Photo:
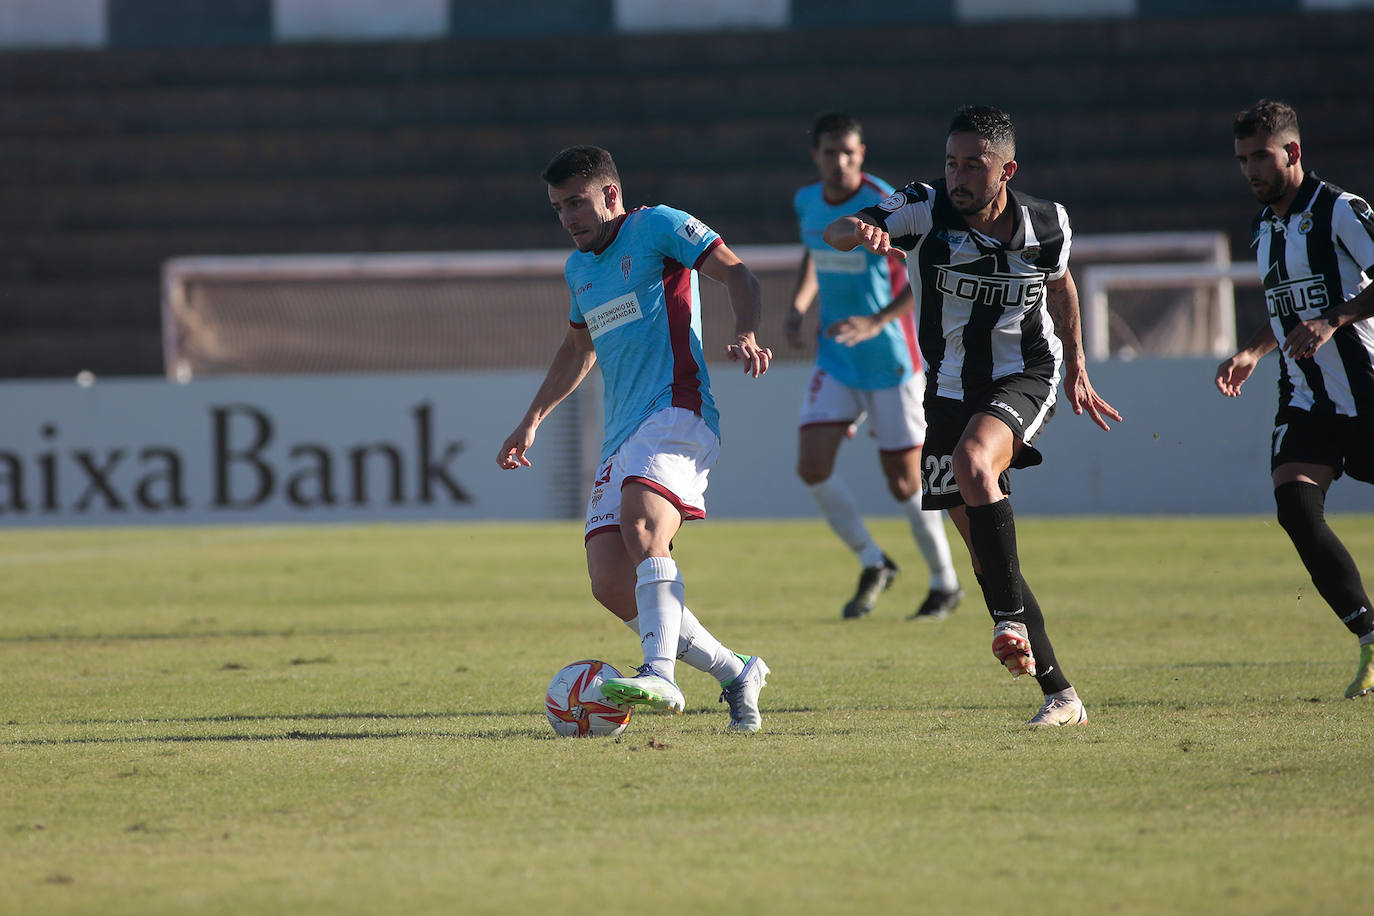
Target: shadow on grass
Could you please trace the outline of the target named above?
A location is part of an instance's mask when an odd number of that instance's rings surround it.
[[[255,723],[332,722],[364,720],[382,722],[395,722],[471,718],[502,719],[513,722],[509,726],[466,730],[391,729],[387,730],[366,730],[358,729],[332,730],[293,729],[260,733],[236,732],[221,734],[156,734],[78,735],[0,740],[0,747],[95,744],[148,743],[183,743],[380,740],[409,739],[471,739],[554,738],[535,723],[543,724],[536,711],[429,711],[406,713],[362,712],[328,712],[285,714],[231,714],[195,717],[127,718],[122,719],[92,718],[61,722],[67,726],[123,726],[128,730],[160,725],[208,725],[226,723],[249,724]]]
[[[45,642],[109,642],[222,639],[367,636],[427,632],[449,632],[445,629],[427,625],[412,627],[292,627],[281,629],[251,628],[235,630],[201,630],[189,629],[183,632],[40,633],[0,636],[0,644],[8,643],[17,644]]]
[[[210,716],[164,717],[155,718],[133,717],[119,719],[93,718],[65,720],[63,724],[76,725],[117,725],[126,723],[169,724],[284,721],[388,720],[418,720],[469,717],[487,717],[510,716],[527,714],[526,710],[506,711],[427,711],[403,713],[385,712],[326,712],[304,713],[248,714],[226,714]]]
[[[213,716],[112,719],[98,718],[66,721],[60,724],[71,726],[139,726],[232,723],[245,724],[274,722],[372,720],[381,722],[435,720],[460,718],[519,719],[508,726],[466,730],[436,730],[402,729],[378,731],[292,729],[278,732],[177,735],[139,734],[109,735],[77,735],[0,740],[0,747],[177,743],[271,742],[276,741],[368,741],[406,739],[487,740],[561,740],[545,727],[538,711],[459,711],[398,713],[332,712],[293,714],[230,714]],[[823,711],[814,707],[796,706],[770,709],[769,714],[814,713]],[[687,710],[683,718],[720,717],[721,711],[713,708]]]
[[[108,745],[146,743],[212,743],[235,742],[322,741],[351,741],[435,738],[456,740],[473,739],[509,740],[513,738],[554,739],[553,735],[541,735],[528,727],[508,730],[491,729],[472,732],[444,732],[412,731],[380,732],[330,732],[293,730],[281,733],[268,734],[176,735],[167,736],[147,735],[108,737],[81,736],[23,739],[0,742],[0,746]]]

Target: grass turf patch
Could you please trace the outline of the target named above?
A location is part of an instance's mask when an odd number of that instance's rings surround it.
[[[0,911],[19,913],[591,912],[648,901],[661,913],[751,909],[763,912],[1346,912],[1374,876],[1361,781],[1374,734],[1374,707],[1340,697],[1357,658],[1353,641],[1316,594],[1282,532],[1266,519],[1018,519],[1024,571],[1045,609],[1060,660],[1089,705],[1089,727],[1036,733],[1020,727],[1039,704],[1033,681],[1011,682],[988,652],[990,624],[957,543],[968,599],[943,623],[907,622],[927,583],[903,522],[875,518],[871,527],[905,572],[868,619],[839,620],[858,568],[819,521],[689,525],[677,542],[691,608],[729,646],[763,655],[775,672],[763,694],[764,734],[726,735],[727,713],[710,678],[680,666],[688,714],[667,720],[638,713],[621,740],[556,740],[542,717],[542,690],[555,669],[578,657],[601,657],[624,669],[638,661],[634,639],[589,597],[576,524],[24,531],[0,533],[8,612],[0,620]],[[1332,522],[1357,559],[1374,554],[1374,518],[1337,515]]]

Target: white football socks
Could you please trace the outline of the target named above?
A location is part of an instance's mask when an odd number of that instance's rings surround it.
[[[915,541],[930,571],[931,588],[940,591],[952,591],[958,588],[958,577],[953,565],[951,552],[943,522],[943,512],[938,510],[926,511],[921,509],[921,497],[919,494],[900,503],[907,517]]]
[[[742,673],[745,663],[738,654],[723,645],[706,629],[689,609],[684,607],[678,646],[677,659],[702,672],[710,675],[722,684],[730,683]],[[638,617],[628,621],[622,621],[638,638],[639,632]]]
[[[668,680],[672,680],[685,607],[685,587],[675,561],[667,557],[648,557],[637,566],[636,602],[638,610],[639,631],[645,664],[650,665],[653,671]]]
[[[744,663],[738,655],[724,646],[706,629],[689,609],[684,607],[678,647],[678,658],[694,668],[710,675],[722,684],[730,683],[743,672]]]
[[[806,486],[817,503],[829,525],[837,536],[858,555],[864,568],[883,565],[884,559],[882,550],[871,537],[852,494],[843,482],[833,476],[819,483]]]

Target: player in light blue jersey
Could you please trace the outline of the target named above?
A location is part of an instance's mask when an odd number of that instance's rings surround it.
[[[505,470],[531,466],[527,455],[540,424],[599,362],[605,388],[605,430],[601,466],[588,500],[585,546],[593,596],[640,637],[645,661],[634,676],[604,681],[603,694],[617,702],[639,704],[666,715],[683,711],[684,698],[673,677],[676,659],[717,678],[730,711],[730,731],[753,732],[762,726],[757,700],[770,670],[760,657],[740,655],[723,646],[686,607],[684,581],[669,551],[683,520],[704,517],[707,476],[719,452],[719,425],[702,348],[697,272],[726,285],[736,318],[735,336],[726,353],[756,379],[766,372],[773,354],[755,341],[762,310],[758,280],[714,231],[687,213],[663,205],[625,210],[619,174],[608,151],[581,145],[559,152],[543,173],[552,206],[577,247],[564,271],[570,292],[569,330],[526,414],[502,446],[496,461]]]
[[[920,490],[922,445],[924,441],[924,380],[905,265],[899,259],[858,248],[843,253],[827,245],[821,235],[831,221],[888,198],[894,191],[886,182],[863,172],[865,149],[861,124],[849,114],[828,111],[817,119],[811,131],[811,154],[820,178],[798,190],[793,200],[805,248],[792,307],[785,319],[785,334],[794,348],[806,345],[801,329],[805,314],[819,296],[816,364],[804,398],[799,429],[798,472],[836,535],[857,555],[861,566],[858,588],[841,613],[846,620],[867,615],[898,574],[898,566],[874,541],[847,486],[833,474],[839,446],[867,418],[871,423],[888,489],[901,506],[930,572],[930,590],[911,618],[937,621],[951,613],[962,597],[940,511],[922,511]]]

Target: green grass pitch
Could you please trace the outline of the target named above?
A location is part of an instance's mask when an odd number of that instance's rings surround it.
[[[1061,661],[1090,707],[1088,727],[1034,732],[1021,726],[1039,705],[1033,681],[1013,682],[989,654],[990,625],[959,544],[954,549],[971,595],[949,620],[932,624],[905,620],[927,588],[922,564],[901,521],[872,519],[875,533],[906,571],[869,619],[840,621],[858,569],[820,521],[693,523],[677,539],[690,607],[729,646],[764,655],[774,672],[763,695],[764,733],[729,735],[716,684],[679,666],[688,714],[670,719],[638,714],[621,740],[556,740],[542,713],[543,688],[558,666],[588,656],[626,668],[639,661],[636,640],[589,598],[578,523],[0,531],[0,914],[691,913],[1339,914],[1364,910],[1374,879],[1374,811],[1367,780],[1374,749],[1374,698],[1343,699],[1358,654],[1354,642],[1315,593],[1284,535],[1269,518],[1223,519],[1018,519],[1023,567],[1045,610]],[[1368,575],[1374,570],[1374,516],[1336,515],[1332,522]]]

